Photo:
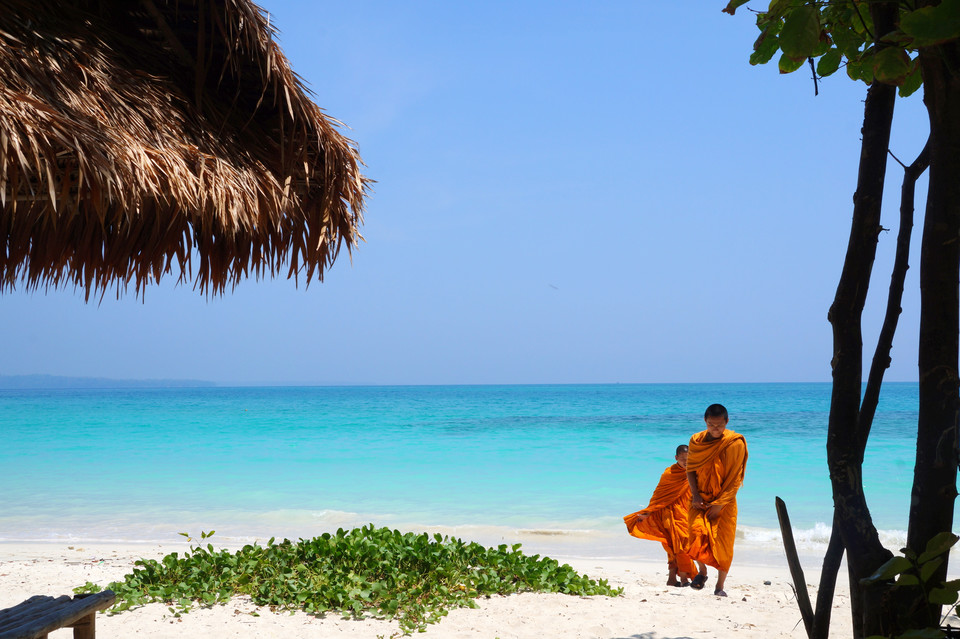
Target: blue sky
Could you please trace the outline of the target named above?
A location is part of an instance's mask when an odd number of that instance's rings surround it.
[[[144,302],[129,296],[86,305],[79,291],[17,291],[0,296],[0,374],[43,374],[124,378],[191,378],[223,383],[388,384],[829,381],[832,336],[826,318],[841,268],[851,219],[865,88],[840,73],[822,81],[816,98],[808,70],[780,77],[774,64],[752,68],[747,60],[757,33],[750,13],[722,14],[723,0],[656,3],[629,1],[428,2],[265,0],[282,48],[328,114],[347,124],[374,181],[360,247],[307,289],[287,280],[247,281],[223,298],[208,299],[172,278],[148,290]],[[883,309],[896,234],[900,168],[890,162],[882,236],[865,321],[865,346],[871,354]],[[913,261],[889,380],[916,380],[918,269]],[[892,150],[909,164],[922,148],[928,126],[919,94],[898,102]]]

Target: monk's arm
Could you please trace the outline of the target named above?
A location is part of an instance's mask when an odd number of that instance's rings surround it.
[[[722,482],[721,491],[712,502],[717,505],[725,505],[734,501],[740,486],[746,459],[746,447],[742,441],[731,445],[722,453],[723,459],[724,476]]]
[[[698,509],[704,509],[706,505],[701,495],[700,496],[697,480],[696,473],[689,470],[686,474],[688,483],[689,483],[691,491],[691,506]]]

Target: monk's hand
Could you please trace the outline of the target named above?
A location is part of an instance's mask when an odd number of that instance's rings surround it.
[[[691,503],[692,506],[700,510],[705,510],[709,507],[700,495],[697,494],[692,496]]]
[[[714,505],[707,507],[709,508],[706,515],[708,520],[714,524],[720,517],[721,512],[724,506],[721,505]]]

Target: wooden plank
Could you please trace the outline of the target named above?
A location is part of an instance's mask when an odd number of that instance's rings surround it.
[[[65,596],[52,601],[49,606],[44,606],[42,601],[29,600],[10,610],[30,611],[27,615],[17,615],[12,623],[4,625],[0,630],[0,639],[38,639],[57,629],[74,625],[88,617],[92,617],[97,611],[108,607],[115,602],[116,596],[112,591],[107,590],[101,592],[83,596],[79,595],[73,599]],[[92,619],[90,623],[80,629],[81,637],[92,638],[93,634],[83,634],[94,631],[94,623]],[[41,611],[41,616],[35,617],[35,611]]]
[[[55,598],[49,596],[37,595],[28,599],[14,607],[2,610],[0,610],[0,628],[2,628],[6,621],[12,618],[26,608],[38,602],[47,601],[51,601]]]
[[[12,608],[4,610],[0,615],[0,634],[7,629],[18,627],[34,619],[44,616],[52,609],[71,601],[69,596],[65,595],[57,598],[49,596],[35,596]]]
[[[94,612],[72,624],[74,639],[95,639],[96,613]]]
[[[776,497],[776,509],[781,530],[783,543],[787,558],[788,564],[794,584],[794,589],[808,638],[813,639],[814,625],[814,614],[801,565],[799,559],[786,506],[781,498]]]

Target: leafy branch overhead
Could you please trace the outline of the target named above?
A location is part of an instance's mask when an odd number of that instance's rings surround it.
[[[823,2],[803,0],[772,0],[767,11],[757,12],[757,26],[761,33],[755,42],[750,61],[754,65],[767,63],[779,52],[778,66],[782,74],[798,70],[807,61],[816,61],[816,73],[820,76],[829,76],[844,67],[849,78],[870,84],[875,81],[897,86],[902,97],[912,94],[923,84],[917,52],[922,48],[960,39],[960,0],[944,0],[938,5],[911,9],[906,5],[913,3],[900,3],[899,25],[893,31],[877,34],[869,9],[869,2],[858,0]],[[749,0],[731,0],[723,11],[732,15]]]

